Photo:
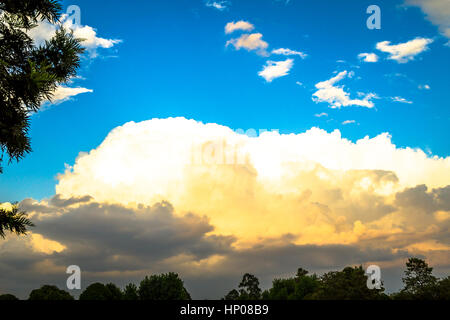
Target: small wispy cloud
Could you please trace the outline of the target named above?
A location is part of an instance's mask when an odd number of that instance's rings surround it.
[[[235,21],[227,23],[225,27],[225,33],[228,34],[232,33],[235,31],[240,30],[247,31],[251,31],[254,29],[254,25],[247,21],[239,20],[241,21],[233,22]]]
[[[342,71],[332,78],[328,80],[317,83],[315,86],[318,90],[313,94],[313,99],[316,103],[321,102],[328,102],[331,108],[337,108],[355,105],[370,108],[374,108],[374,103],[370,100],[377,97],[376,94],[370,93],[365,95],[363,99],[351,99],[349,93],[344,90],[344,86],[336,86],[336,82],[337,83],[347,77],[351,78],[353,76],[352,72]]]
[[[431,89],[429,85],[427,84],[423,85],[418,85],[418,88],[421,90],[429,90]]]
[[[81,45],[85,48],[89,54],[90,58],[94,58],[98,56],[98,49],[100,48],[109,49],[123,41],[119,39],[111,39],[99,37],[96,29],[88,25],[82,25],[74,24],[72,20],[68,19],[68,14],[63,14],[60,19],[61,26],[67,30],[71,30],[76,38],[82,39]],[[29,36],[32,38],[37,46],[52,38],[60,27],[59,24],[53,24],[46,20],[45,20],[38,23],[36,27],[28,31]]]
[[[316,114],[314,116],[319,118],[322,117],[326,117],[329,115],[327,113],[323,112],[322,113]]]
[[[213,1],[207,0],[209,1],[206,1],[205,5],[208,7],[216,9],[220,11],[223,11],[227,9],[231,4],[229,1]]]
[[[396,96],[395,97],[391,97],[391,100],[395,102],[410,104],[414,103],[413,102],[406,99],[402,97]]]
[[[53,94],[52,99],[52,103],[54,104],[58,104],[68,100],[70,98],[83,93],[91,93],[94,91],[91,89],[89,89],[81,87],[76,87],[72,88],[72,87],[59,86],[57,88]]]
[[[346,120],[342,122],[342,125],[345,125],[357,123],[356,122],[355,120]]]
[[[252,34],[243,34],[238,38],[232,39],[226,42],[226,46],[233,45],[237,51],[243,48],[249,51],[257,51],[258,54],[264,56],[269,56],[266,50],[269,44],[262,39],[262,33],[254,33]]]
[[[275,49],[270,53],[275,54],[289,56],[295,55],[299,56],[303,59],[307,57],[307,54],[306,54],[302,52],[293,50],[286,48],[278,48],[280,49]]]
[[[365,62],[369,62],[374,63],[378,61],[378,56],[374,53],[360,53],[358,56],[359,59]]]
[[[404,43],[400,43],[395,45],[391,45],[389,41],[384,41],[377,43],[376,48],[379,50],[390,54],[388,59],[397,61],[399,63],[405,63],[412,60],[419,54],[427,50],[428,50],[428,45],[432,43],[433,39],[421,38],[420,37]]]
[[[288,75],[290,70],[293,66],[293,59],[286,59],[288,60],[280,61],[267,61],[266,65],[262,68],[264,69],[257,74],[262,77],[268,82],[272,82],[272,80],[280,77]]]
[[[92,89],[88,89],[83,87],[68,87],[60,85],[56,89],[52,94],[52,97],[50,101],[45,101],[42,105],[39,111],[42,112],[47,110],[52,107],[51,106],[60,104],[67,101],[71,100],[74,97],[80,94],[87,93],[92,93],[93,91]]]
[[[289,4],[291,0],[274,0],[277,2],[281,2],[285,4],[286,5],[288,5]]]

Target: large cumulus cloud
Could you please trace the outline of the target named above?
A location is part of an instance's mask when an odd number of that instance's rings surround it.
[[[271,278],[294,272],[299,265],[319,272],[354,264],[378,263],[396,281],[384,281],[388,288],[397,290],[399,268],[410,254],[426,257],[441,271],[448,272],[450,265],[450,185],[450,158],[429,157],[419,149],[397,148],[386,133],[373,138],[366,137],[354,143],[341,137],[339,130],[329,133],[316,127],[301,134],[281,135],[275,132],[267,132],[255,137],[238,134],[229,128],[215,124],[206,124],[182,118],[171,118],[128,123],[113,130],[98,148],[79,155],[74,164],[59,176],[55,196],[40,201],[25,199],[20,204],[37,225],[30,236],[22,238],[10,236],[0,244],[0,274],[9,274],[0,278],[0,289],[9,291],[22,290],[53,280],[64,285],[65,269],[70,264],[81,265],[85,281],[114,281],[120,284],[138,279],[149,273],[175,271],[182,274],[195,297],[218,297],[230,288],[230,282],[245,272],[255,272],[267,285]]]
[[[316,128],[300,134],[281,135],[276,132],[266,132],[257,137],[248,137],[216,124],[206,124],[182,118],[168,118],[126,124],[113,130],[99,147],[87,153],[80,154],[72,168],[60,175],[56,191],[66,198],[90,195],[98,201],[118,203],[132,207],[139,203],[151,204],[163,200],[169,200],[180,213],[191,211],[209,218],[217,234],[231,234],[237,237],[239,245],[252,244],[263,235],[273,237],[288,233],[297,235],[296,244],[320,244],[353,243],[368,234],[380,236],[404,231],[409,226],[395,200],[395,193],[424,184],[429,188],[445,188],[450,180],[450,158],[429,157],[419,149],[397,148],[386,133],[372,138],[367,137],[354,143],[342,137],[337,130],[330,133]],[[384,226],[379,223],[380,219],[390,220]],[[424,225],[414,225],[420,229]]]

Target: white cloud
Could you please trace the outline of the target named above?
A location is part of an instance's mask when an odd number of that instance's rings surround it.
[[[313,95],[313,99],[316,103],[321,102],[328,102],[331,108],[337,108],[355,105],[370,108],[374,108],[374,103],[370,100],[376,97],[376,95],[372,93],[367,94],[363,99],[351,99],[349,93],[344,91],[344,86],[335,86],[336,83],[342,80],[346,77],[350,77],[351,74],[346,71],[342,71],[332,78],[328,80],[318,83],[314,86],[318,89]]]
[[[233,22],[235,21],[227,23],[225,27],[225,33],[228,34],[232,33],[235,31],[239,30],[250,31],[254,29],[254,25],[246,21],[240,20],[241,21]]]
[[[93,90],[85,88],[79,87],[74,87],[74,88],[62,86],[58,86],[54,93],[53,92],[52,103],[54,104],[58,104],[68,100],[70,98],[83,93],[91,93],[94,91]]]
[[[54,92],[53,92],[51,101],[45,101],[43,102],[39,111],[42,112],[50,108],[51,105],[57,105],[69,100],[71,100],[71,98],[84,93],[91,93],[94,91],[91,89],[89,89],[81,87],[68,87],[63,85],[59,85]]]
[[[288,75],[290,70],[293,66],[293,59],[287,59],[283,61],[267,61],[266,65],[262,68],[264,69],[258,73],[258,75],[264,78],[267,82],[271,82],[273,79]]]
[[[315,113],[315,117],[320,117],[318,118],[322,117],[326,117],[329,115],[327,113],[323,112],[322,113],[316,114]]]
[[[426,15],[429,20],[433,23],[439,26],[439,29],[444,36],[450,39],[450,1],[446,0],[406,0],[405,2],[410,5],[419,6]],[[449,42],[446,44],[450,44],[450,40]]]
[[[236,50],[243,48],[249,51],[255,50],[259,55],[267,56],[268,54],[266,50],[269,44],[262,39],[262,33],[254,33],[252,34],[244,34],[237,38],[227,41],[226,46],[230,45],[230,44],[234,46]]]
[[[420,149],[400,148],[394,145],[388,133],[352,142],[342,137],[340,131],[329,132],[316,128],[297,134],[280,134],[276,132],[266,132],[257,137],[238,134],[229,128],[215,124],[206,124],[182,118],[169,119],[155,119],[138,123],[131,122],[114,129],[96,149],[80,154],[74,165],[59,177],[56,192],[63,199],[91,196],[93,201],[112,204],[117,203],[134,208],[140,203],[149,205],[168,200],[176,209],[177,217],[190,212],[204,216],[215,229],[209,231],[215,235],[233,235],[241,245],[260,243],[261,239],[293,233],[296,244],[359,243],[360,236],[375,239],[377,246],[382,236],[409,236],[433,223],[430,210],[422,217],[425,221],[415,223],[416,216],[408,210],[392,213],[396,193],[410,187],[425,185],[430,189],[445,187],[450,180],[450,157],[444,158],[432,157]],[[435,193],[449,199],[450,186],[443,190]],[[439,211],[449,206],[438,200]],[[421,200],[420,196],[411,195],[411,199]],[[447,226],[443,226],[443,232],[448,233]]]
[[[208,166],[209,160],[213,161],[237,160],[227,154],[214,154],[213,158],[207,159],[209,155],[206,147],[210,141],[221,142],[215,147],[224,147],[238,155],[244,154],[242,165],[250,165],[254,168],[257,179],[269,178],[273,183],[283,180],[283,172],[292,174],[293,168],[289,168],[289,163],[306,164],[298,169],[309,171],[313,169],[307,163],[317,163],[326,168],[334,170],[383,170],[395,172],[402,186],[415,186],[423,183],[431,187],[446,186],[450,180],[450,158],[429,157],[421,149],[399,148],[394,145],[389,134],[384,133],[372,138],[366,137],[355,142],[343,138],[338,130],[329,133],[324,130],[313,128],[303,133],[286,135],[268,131],[255,138],[236,133],[229,128],[215,124],[207,124],[182,118],[152,119],[138,123],[130,122],[113,130],[98,148],[88,153],[81,153],[72,168],[58,178],[59,183],[55,190],[64,198],[90,196],[100,200],[112,200],[126,203],[133,202],[147,203],[152,196],[176,194],[179,187],[188,192],[193,191],[174,182],[189,178],[196,169],[195,165],[199,162],[206,164],[205,170],[214,168]],[[167,197],[172,201],[182,200],[178,197]],[[210,177],[220,180],[224,176]],[[193,197],[182,198],[187,200]]]
[[[300,86],[303,86],[303,83],[299,81],[296,81],[296,84]]]
[[[358,58],[366,62],[377,62],[378,60],[378,56],[374,53],[360,53],[358,56]]]
[[[423,85],[419,85],[418,88],[421,90],[429,90],[431,89],[429,85],[427,84]]]
[[[308,55],[302,52],[297,51],[285,48],[278,48],[280,49],[276,49],[272,50],[272,54],[284,55],[288,56],[295,55],[299,56],[304,59],[304,58],[308,57],[306,56]]]
[[[354,120],[346,120],[342,122],[342,125],[353,124],[357,122]]]
[[[229,2],[227,1],[214,1],[208,0],[205,5],[208,7],[211,7],[216,9],[220,11],[223,11],[228,8],[229,4]]]
[[[410,101],[409,101],[404,98],[398,96],[390,98],[395,102],[405,103],[407,104],[411,104],[414,102]]]
[[[430,44],[434,41],[432,39],[422,38],[417,38],[407,42],[394,45],[390,45],[390,41],[384,41],[377,43],[376,48],[379,50],[390,54],[389,59],[397,61],[399,63],[405,63],[409,61],[414,60],[415,56],[427,50],[428,48],[428,44]]]
[[[53,24],[45,20],[38,23],[36,27],[28,31],[29,36],[33,39],[36,46],[42,45],[45,41],[50,40],[61,26],[67,30],[71,30],[76,38],[84,39],[81,43],[88,53],[91,58],[94,58],[98,55],[97,48],[110,48],[122,41],[115,39],[109,39],[98,37],[96,29],[86,25],[85,26],[73,24],[72,20],[68,18],[67,14],[63,14],[60,18],[60,24]],[[51,103],[54,104],[58,104],[68,100],[72,97],[80,94],[93,92],[93,90],[81,87],[67,87],[62,85],[57,87],[53,95]],[[72,85],[74,79],[85,79],[79,76],[76,76],[67,82]],[[46,110],[45,106],[40,110]]]
[[[86,49],[92,59],[98,55],[97,50],[99,48],[110,48],[121,42],[121,40],[115,39],[109,39],[98,37],[96,29],[95,29],[88,25],[82,26],[73,24],[72,20],[67,20],[67,15],[63,14],[60,19],[61,23],[64,28],[72,30],[75,37],[83,39],[82,44]],[[38,23],[37,27],[30,30],[29,33],[30,37],[34,40],[36,45],[40,45],[54,36],[59,26],[44,20],[44,21]]]

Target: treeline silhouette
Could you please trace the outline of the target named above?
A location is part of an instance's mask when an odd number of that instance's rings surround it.
[[[432,269],[424,260],[417,258],[411,258],[407,261],[405,274],[402,280],[405,286],[398,292],[387,295],[383,286],[379,289],[369,289],[367,285],[367,277],[362,266],[345,268],[341,271],[332,271],[319,276],[315,274],[311,274],[303,268],[299,268],[294,278],[274,279],[270,289],[262,291],[257,277],[248,273],[244,275],[237,289],[232,290],[221,299],[228,300],[450,300],[450,275],[440,280],[432,274]],[[186,289],[182,280],[175,272],[157,275],[147,276],[138,285],[130,283],[122,290],[113,283],[104,284],[100,283],[94,283],[88,286],[79,296],[79,300],[100,300],[107,301],[130,300],[191,300],[191,296]],[[46,285],[32,291],[29,296],[28,300],[76,300],[68,292],[52,285]],[[14,295],[8,294],[0,295],[0,300],[19,300]]]

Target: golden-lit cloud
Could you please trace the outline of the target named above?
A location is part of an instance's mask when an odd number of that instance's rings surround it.
[[[235,21],[227,23],[225,27],[225,33],[228,34],[232,33],[237,30],[250,31],[254,29],[254,25],[246,21],[240,20],[241,21],[233,22]]]
[[[396,237],[400,234],[423,228],[424,224],[410,225],[416,219],[439,224],[442,214],[437,221],[432,215],[438,208],[428,208],[422,218],[416,217],[410,222],[402,210],[406,203],[398,204],[397,194],[405,189],[422,185],[440,190],[450,182],[450,158],[430,157],[419,149],[397,148],[391,141],[389,134],[384,133],[372,138],[366,137],[354,143],[342,137],[338,129],[330,133],[315,127],[301,134],[280,135],[276,132],[266,132],[255,138],[237,134],[229,128],[215,124],[206,124],[182,118],[156,119],[139,123],[128,123],[113,130],[99,147],[87,153],[80,154],[73,167],[60,176],[55,192],[65,198],[91,195],[96,201],[133,206],[139,203],[151,205],[159,201],[166,200],[173,204],[179,214],[191,211],[208,217],[216,233],[236,236],[240,245],[253,244],[263,238],[292,234],[297,244],[343,244],[356,243],[363,238]],[[419,190],[426,195],[433,191]]]
[[[352,142],[342,137],[340,131],[327,132],[316,127],[302,133],[282,135],[275,131],[263,132],[258,138],[237,133],[228,127],[179,118],[170,118],[128,123],[114,129],[96,149],[79,154],[74,164],[59,175],[54,196],[43,200],[25,199],[20,202],[21,209],[26,211],[36,225],[30,237],[9,236],[0,246],[0,272],[9,272],[4,266],[17,265],[16,278],[23,274],[36,273],[36,282],[44,276],[55,277],[70,264],[80,265],[85,275],[94,280],[114,281],[156,272],[175,271],[186,277],[187,283],[193,285],[195,294],[217,291],[201,289],[201,284],[214,288],[248,271],[269,279],[295,270],[299,266],[325,271],[340,265],[376,263],[385,268],[399,268],[410,255],[426,256],[434,266],[444,268],[450,264],[450,158],[430,157],[420,149],[400,148],[394,145],[388,133]],[[204,284],[208,279],[216,279],[213,287]],[[41,272],[38,268],[45,265],[49,267]]]
[[[416,6],[420,7],[422,11],[426,14],[427,18],[434,24],[438,26],[441,33],[449,39],[450,39],[450,2],[446,0],[405,0],[406,5]],[[446,43],[449,45],[450,41]]]
[[[249,51],[257,51],[257,53],[263,56],[267,56],[268,54],[266,50],[269,44],[262,39],[263,35],[260,33],[253,33],[251,34],[244,34],[237,38],[232,39],[226,42],[226,46],[233,45],[237,51],[243,48]]]
[[[48,254],[50,254],[54,252],[60,252],[67,248],[56,241],[54,241],[44,238],[41,234],[31,233],[31,243],[33,247],[36,251],[41,252]]]

